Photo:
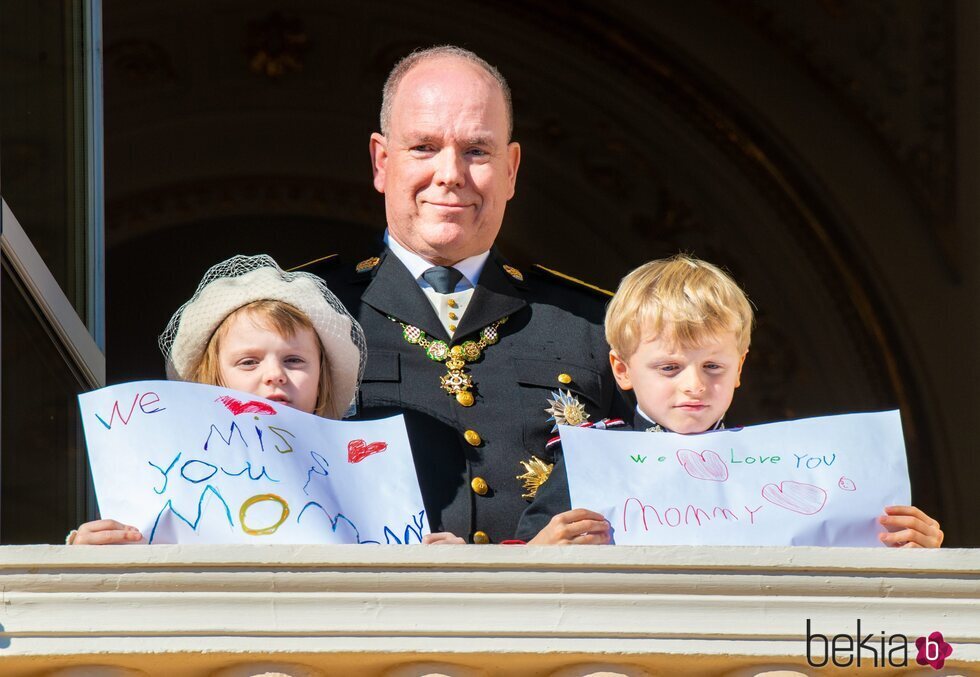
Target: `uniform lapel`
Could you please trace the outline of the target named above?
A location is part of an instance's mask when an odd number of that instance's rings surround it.
[[[449,342],[449,337],[428,300],[411,274],[398,258],[386,250],[370,284],[361,296],[362,301],[381,312],[402,322],[418,327],[431,337]]]
[[[478,284],[456,331],[454,337],[456,343],[468,335],[476,333],[488,325],[506,316],[512,315],[527,305],[513,282],[503,270],[496,251],[492,251],[480,275]]]

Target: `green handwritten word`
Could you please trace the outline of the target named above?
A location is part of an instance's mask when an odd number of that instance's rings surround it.
[[[734,464],[755,464],[757,463],[762,464],[766,463],[775,464],[781,462],[781,456],[776,455],[768,456],[759,455],[753,456],[748,456],[741,458],[736,458],[734,454],[734,450],[730,448],[730,462]]]

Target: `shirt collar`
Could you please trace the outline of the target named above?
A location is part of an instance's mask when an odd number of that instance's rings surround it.
[[[423,273],[434,265],[419,255],[406,249],[385,231],[384,241],[393,254],[402,262],[419,284],[424,287],[429,286],[421,277]],[[465,259],[452,266],[462,274],[464,279],[470,286],[475,287],[477,283],[491,251],[487,251]]]
[[[634,419],[634,428],[640,430],[658,432],[673,432],[656,422],[642,410],[638,403],[636,409],[636,415]],[[724,416],[705,432],[723,429],[725,428],[724,421]]]

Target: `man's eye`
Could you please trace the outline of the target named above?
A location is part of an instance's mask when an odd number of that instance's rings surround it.
[[[434,151],[434,147],[429,144],[418,144],[420,145],[412,146],[410,150],[417,153],[430,153]]]
[[[477,157],[485,157],[490,155],[489,151],[481,148],[473,148],[467,151],[469,155]]]

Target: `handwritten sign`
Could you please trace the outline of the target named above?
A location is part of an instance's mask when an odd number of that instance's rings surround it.
[[[146,381],[117,385],[78,396],[97,497],[102,515],[138,527],[148,543],[418,543],[429,529],[402,416],[369,422],[338,422],[303,413],[279,403],[221,387],[168,381]]]
[[[839,415],[710,432],[697,435],[611,431],[560,426],[572,506],[592,509],[605,515],[612,525],[614,542],[621,544],[805,545],[862,546],[881,545],[876,535],[884,529],[875,521],[886,505],[909,505],[910,488],[899,412]]]

